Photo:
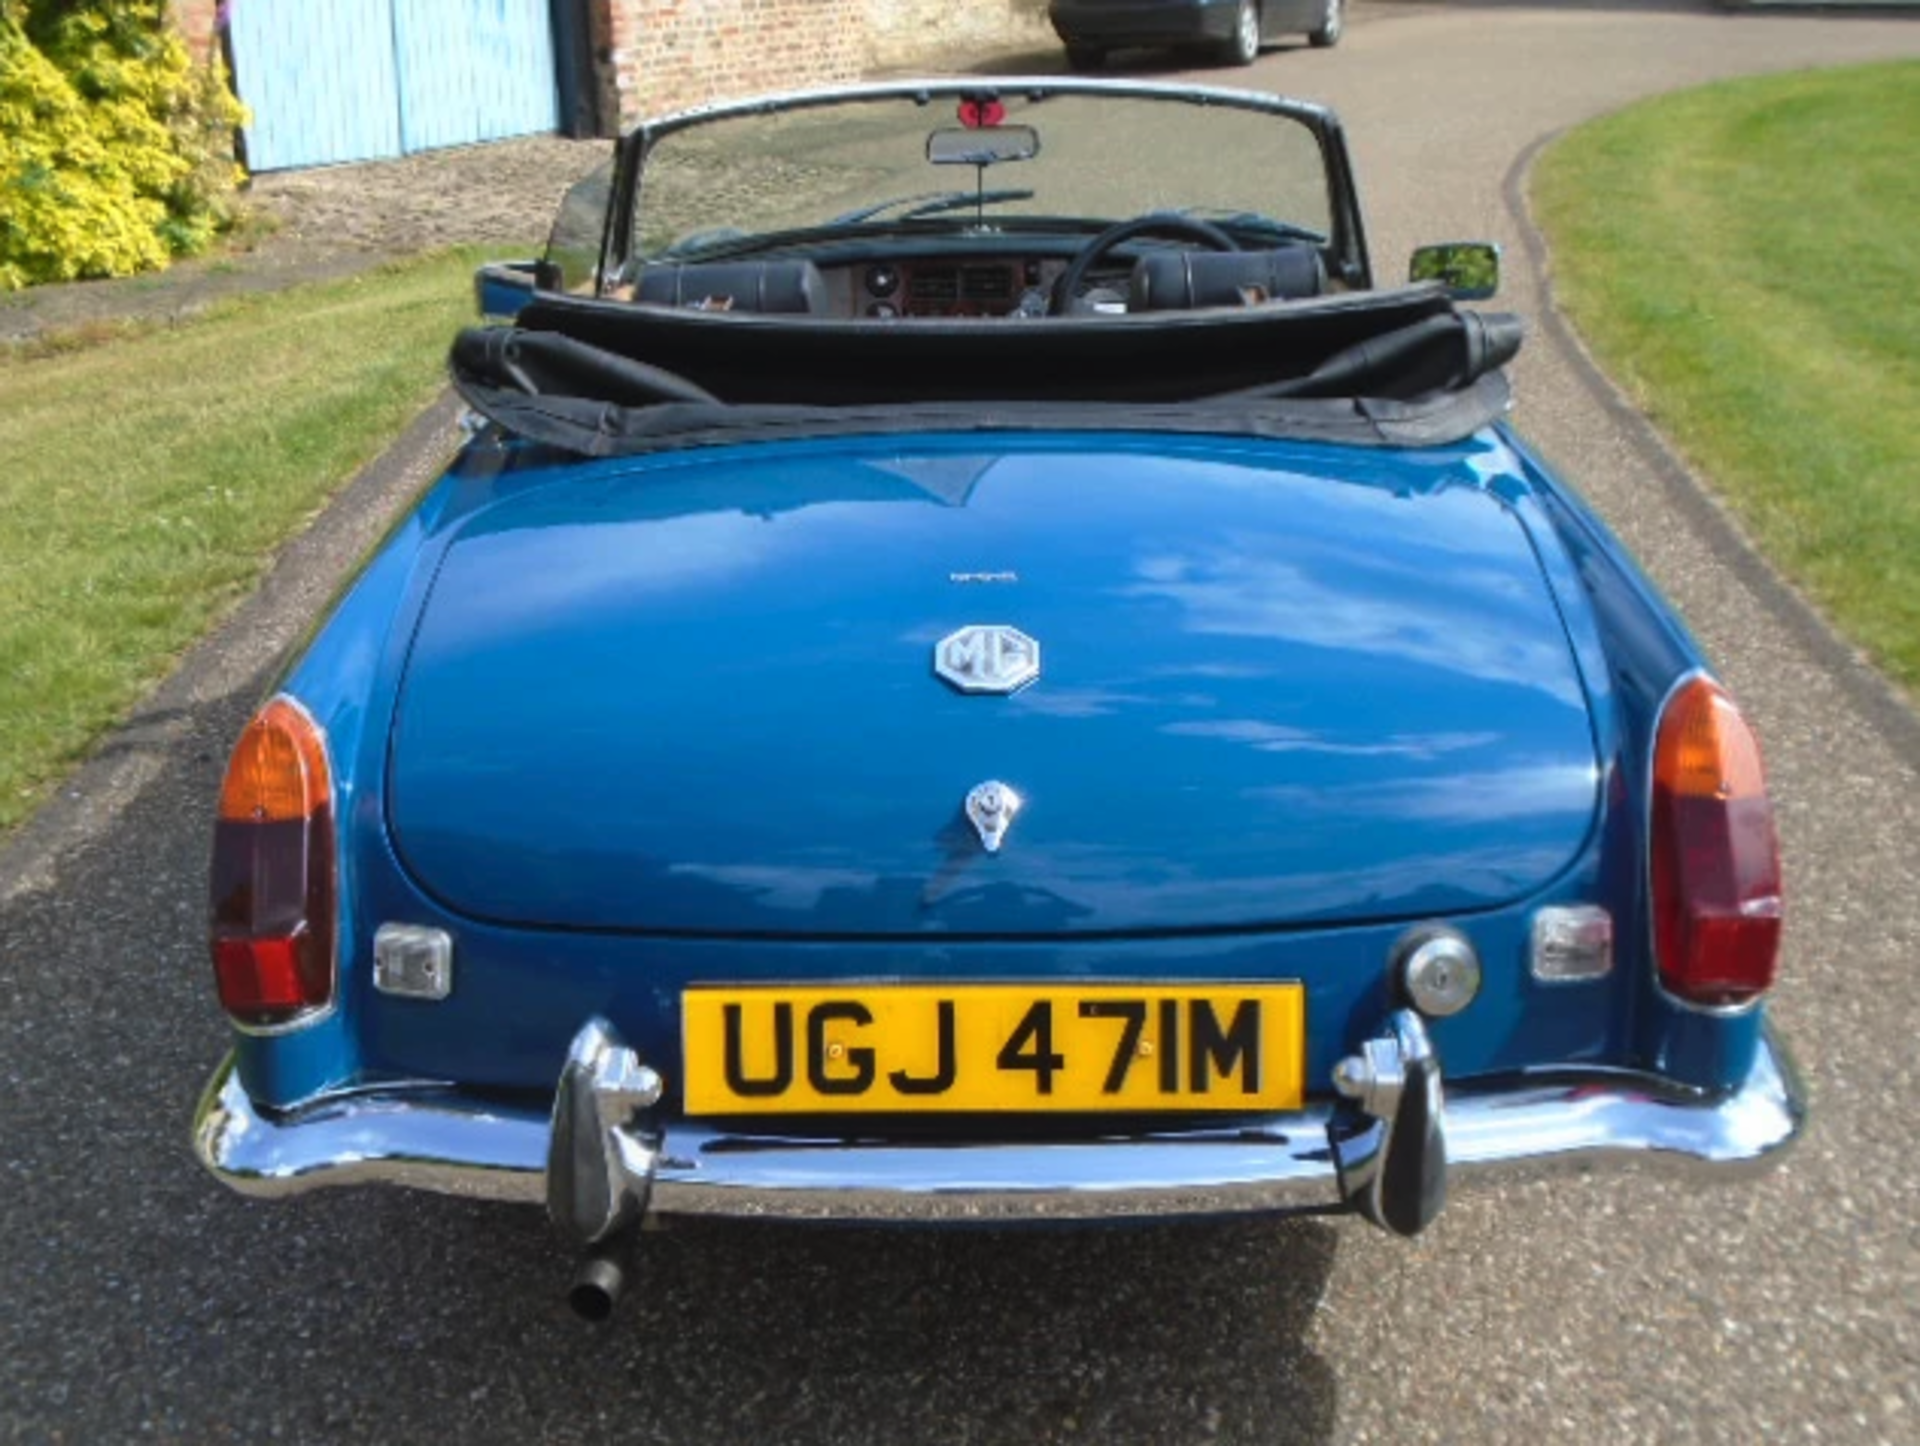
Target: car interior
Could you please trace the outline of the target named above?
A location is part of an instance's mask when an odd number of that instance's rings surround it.
[[[1130,313],[1253,305],[1318,297],[1329,289],[1325,265],[1316,247],[1298,244],[1253,251],[1203,251],[1155,247],[1123,270],[1082,268],[1080,283],[1068,281],[1075,260],[1026,251],[1009,254],[921,254],[821,265],[810,259],[648,264],[620,296],[642,304],[680,308],[859,319],[1034,317],[1066,311]],[[1057,301],[1064,283],[1073,289],[1070,303]]]

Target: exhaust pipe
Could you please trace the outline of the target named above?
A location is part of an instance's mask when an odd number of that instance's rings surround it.
[[[617,1240],[598,1246],[580,1266],[568,1294],[569,1305],[581,1319],[598,1324],[610,1318],[627,1288],[632,1273],[630,1262],[621,1258],[625,1248],[624,1242]]]

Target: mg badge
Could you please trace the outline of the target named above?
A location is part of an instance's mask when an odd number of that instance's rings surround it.
[[[968,792],[965,802],[965,813],[976,829],[985,850],[990,854],[998,852],[1015,815],[1023,805],[1022,797],[1009,786],[996,780],[980,783]]]
[[[1036,680],[1040,671],[1040,648],[1036,640],[1009,625],[972,625],[963,627],[940,640],[935,646],[934,669],[939,677],[963,693],[1011,694]]]

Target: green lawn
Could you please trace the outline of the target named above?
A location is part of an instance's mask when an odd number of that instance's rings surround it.
[[[176,327],[102,339],[72,351],[0,359],[0,807],[0,835],[24,817],[49,785],[87,751],[260,576],[275,550],[417,414],[442,384],[446,349],[454,331],[471,316],[473,253],[431,256],[354,279],[241,300]]]
[[[1766,553],[1896,679],[1920,686],[1920,64],[1904,63],[1738,81],[1652,101],[1574,131],[1545,154],[1534,178],[1534,206],[1552,244],[1559,296],[1597,355],[1730,504]]]

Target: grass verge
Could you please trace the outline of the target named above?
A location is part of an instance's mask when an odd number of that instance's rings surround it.
[[[1577,129],[1543,155],[1533,182],[1535,211],[1553,246],[1557,295],[1601,361],[1719,491],[1763,549],[1850,637],[1909,689],[1920,685],[1920,287],[1916,287],[1915,238],[1920,235],[1920,170],[1912,156],[1920,128],[1920,64],[1902,63],[1744,80],[1661,98]]]
[[[351,279],[234,301],[173,327],[109,337],[75,350],[0,358],[0,806],[0,835],[24,818],[45,791],[254,584],[280,546],[418,413],[440,387],[451,334],[471,315],[470,275],[481,254],[462,250],[398,264]]]

